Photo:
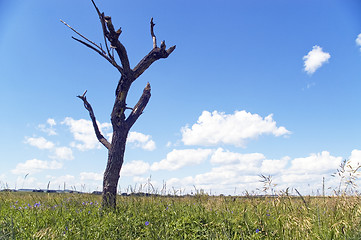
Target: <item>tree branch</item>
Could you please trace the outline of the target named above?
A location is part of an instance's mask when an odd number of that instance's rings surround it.
[[[87,100],[85,95],[87,91],[87,89],[83,94],[82,96],[78,95],[77,97],[81,99],[83,101],[84,105],[84,107],[88,110],[94,129],[96,136],[100,143],[102,143],[109,151],[111,146],[111,145],[103,135],[101,134],[97,124],[95,116],[92,108],[90,104]]]
[[[103,49],[103,48],[99,46],[92,41],[87,38],[83,35],[81,34],[65,22],[61,20],[60,21],[72,30],[81,37],[87,41],[87,42],[81,40],[77,38],[73,37],[72,38],[77,41],[92,49],[97,52],[108,61],[116,68],[117,68],[120,73],[123,74],[124,72],[122,68],[118,65],[114,59],[115,58],[111,55],[107,45],[106,40],[105,41],[106,47],[108,52],[108,56],[106,53]],[[87,43],[88,42],[90,43]]]
[[[110,51],[108,47],[107,40],[107,36],[109,33],[106,28],[105,23],[104,17],[104,13],[100,13],[99,9],[98,8],[93,0],[91,0],[96,10],[102,26],[104,40],[107,51],[109,56],[115,61],[114,58],[110,53]]]
[[[75,40],[81,43],[90,48],[98,53],[114,66],[122,75],[124,73],[123,69],[113,60],[115,59],[110,58],[104,53],[87,43],[81,40],[74,37],[71,37]]]
[[[99,46],[92,41],[87,38],[83,35],[77,31],[65,22],[64,21],[60,19],[60,21],[68,27],[77,34],[84,39],[96,47],[103,53],[105,54],[104,50]]]
[[[161,42],[160,48],[157,47],[157,42],[156,37],[154,33],[154,27],[155,25],[153,21],[153,18],[151,18],[150,25],[150,29],[153,42],[153,49],[136,65],[133,69],[133,77],[134,77],[133,81],[134,81],[148,68],[149,68],[152,63],[160,59],[161,58],[166,58],[173,52],[176,47],[175,45],[171,47],[167,50],[166,49],[165,41]]]
[[[131,113],[126,120],[126,124],[128,128],[129,129],[130,129],[142,113],[146,106],[151,96],[151,88],[149,83],[149,81],[143,91],[143,93],[138,102],[134,107]]]
[[[121,33],[121,28],[119,28],[116,32],[115,30],[111,20],[111,16],[106,16],[102,18],[104,19],[104,21],[109,32],[106,36],[109,41],[112,45],[110,47],[115,49],[121,61],[122,65],[123,68],[126,74],[130,74],[131,73],[129,61],[128,57],[127,52],[123,44],[118,39]]]
[[[151,30],[151,34],[153,41],[153,48],[156,48],[156,46],[157,48],[156,37],[154,33],[154,26],[155,24],[153,22],[153,18],[152,16],[150,24]]]
[[[157,47],[153,49],[135,66],[133,70],[134,74],[133,75],[134,79],[133,81],[137,79],[143,72],[151,66],[151,64],[158,60],[162,58],[166,58],[174,51],[176,47],[175,45],[171,47],[167,50],[165,50],[166,47],[164,42],[163,41],[160,48]]]

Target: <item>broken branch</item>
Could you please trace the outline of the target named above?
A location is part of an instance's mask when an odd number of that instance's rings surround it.
[[[151,96],[151,88],[149,83],[149,81],[143,91],[143,93],[136,105],[134,107],[131,113],[126,120],[127,128],[130,129],[142,113],[148,103],[149,100]]]
[[[154,27],[155,25],[153,21],[153,17],[152,16],[150,24],[151,30],[151,34],[153,41],[153,49],[157,47],[156,38],[155,34],[154,33]]]
[[[85,96],[87,89],[83,94],[82,96],[78,95],[77,97],[81,99],[83,101],[84,105],[84,107],[88,110],[95,132],[96,136],[100,143],[102,143],[109,151],[111,146],[111,145],[106,138],[102,135],[100,131],[92,108],[90,104],[87,100]]]

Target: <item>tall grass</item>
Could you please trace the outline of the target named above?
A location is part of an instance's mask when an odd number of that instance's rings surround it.
[[[115,211],[102,210],[100,204],[100,196],[85,194],[9,193],[2,192],[0,196],[0,239],[361,239],[361,200],[359,196],[320,197],[304,197],[305,203],[298,197],[285,196],[273,197],[228,197],[220,196],[216,197],[200,194],[190,197],[166,197],[160,196],[138,197],[134,196],[126,197],[119,197],[117,207]]]

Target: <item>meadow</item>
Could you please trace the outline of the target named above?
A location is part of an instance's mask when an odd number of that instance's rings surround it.
[[[242,197],[220,196],[209,196],[205,194],[179,197],[171,196],[119,196],[116,210],[106,210],[101,208],[101,196],[88,194],[77,194],[0,192],[0,239],[361,239],[361,198],[357,196],[319,197],[297,197],[284,195],[276,197],[264,197],[246,196]]]

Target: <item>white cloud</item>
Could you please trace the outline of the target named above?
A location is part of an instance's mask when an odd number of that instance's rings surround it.
[[[303,57],[304,63],[304,69],[308,74],[312,74],[325,63],[328,62],[329,58],[331,57],[329,53],[325,52],[322,51],[322,48],[316,45],[315,45],[311,51],[305,56]]]
[[[28,160],[24,163],[21,163],[17,164],[15,169],[14,169],[10,171],[14,174],[22,174],[35,173],[40,172],[44,170],[50,170],[61,169],[63,165],[62,163],[55,161],[44,161],[36,159],[31,159],[33,160]]]
[[[286,156],[279,160],[269,160],[267,159],[262,162],[261,170],[262,174],[267,174],[271,175],[273,174],[277,174],[281,172],[284,170],[290,159],[290,158]]]
[[[225,165],[232,164],[236,164],[240,163],[245,164],[259,162],[264,159],[266,159],[264,155],[260,153],[256,153],[244,154],[227,151],[221,148],[218,148],[213,154],[210,161],[214,164],[223,164],[221,165],[227,164]]]
[[[167,157],[159,162],[152,163],[151,170],[157,171],[155,170],[169,170],[171,171],[176,170],[188,165],[194,165],[199,164],[205,161],[209,156],[212,152],[214,150],[208,149],[192,149],[178,150],[174,149],[173,151],[167,154]]]
[[[355,41],[357,46],[361,47],[361,36],[361,32],[356,39]],[[360,47],[360,52],[361,50],[361,49]]]
[[[324,173],[328,172],[332,170],[336,170],[339,166],[342,160],[342,157],[335,157],[331,155],[328,151],[323,151],[320,153],[316,153],[318,154],[312,153],[310,156],[302,158],[296,158],[291,161],[291,165],[290,170],[293,171],[300,173]]]
[[[43,137],[35,138],[30,137],[26,137],[24,142],[32,146],[36,147],[40,149],[51,149],[55,146],[52,142],[47,140]]]
[[[26,176],[26,178],[22,176],[18,176],[16,180],[16,185],[20,188],[26,188],[30,189],[39,188],[39,182],[36,177]]]
[[[138,176],[144,174],[150,170],[150,164],[143,161],[139,161],[135,160],[128,163],[126,163],[122,166],[121,173],[122,176]]]
[[[55,147],[54,155],[50,156],[52,158],[62,160],[73,160],[74,158],[73,153],[71,149],[67,147],[57,147],[56,149]]]
[[[338,168],[343,158],[339,157],[333,156],[327,151],[311,154],[305,157],[292,159],[287,156],[280,159],[267,159],[262,153],[250,153],[244,154],[230,151],[219,148],[211,153],[210,159],[210,163],[214,165],[211,170],[183,177],[172,177],[166,181],[168,188],[182,189],[188,192],[194,191],[194,187],[214,193],[234,194],[236,190],[238,194],[248,191],[254,194],[262,194],[262,190],[255,189],[262,189],[263,184],[260,181],[260,174],[268,175],[272,175],[273,183],[278,185],[274,187],[276,191],[284,190],[289,187],[292,194],[296,194],[292,189],[296,188],[303,194],[322,194],[322,179],[325,177],[326,194],[333,194],[333,189],[337,188],[340,180],[331,176]],[[361,150],[352,150],[349,162],[357,166],[361,163]],[[178,162],[176,161],[168,164],[172,166]],[[163,186],[156,186],[160,188]]]
[[[361,150],[358,150],[356,149],[351,152],[351,155],[348,160],[349,164],[349,166],[353,169],[351,170],[356,170],[357,168],[361,166]],[[361,172],[360,169],[359,172]]]
[[[101,148],[101,145],[96,137],[93,127],[92,122],[89,120],[82,119],[76,120],[70,117],[66,117],[62,124],[64,124],[70,127],[70,131],[73,135],[74,139],[79,142],[74,142],[70,145],[82,151],[98,148]],[[98,126],[102,132],[105,131],[112,127],[110,123],[103,123],[101,125],[98,121]]]
[[[245,111],[235,111],[234,114],[227,114],[215,111],[211,113],[207,111],[203,111],[197,122],[190,128],[187,126],[182,129],[182,140],[185,145],[190,145],[213,146],[219,144],[226,144],[244,147],[246,139],[254,139],[263,134],[272,134],[276,137],[289,134],[291,133],[284,127],[277,127],[275,122],[272,118],[272,114],[268,115],[267,117],[263,118],[257,114],[252,114]]]
[[[58,135],[57,134],[54,128],[52,128],[56,125],[56,121],[54,119],[50,118],[48,119],[47,120],[47,124],[50,126],[48,126],[44,124],[39,124],[38,127],[40,130],[46,133],[50,136],[54,135]]]
[[[133,132],[129,132],[127,140],[128,143],[134,143],[132,144],[136,147],[139,147],[145,150],[151,151],[155,150],[156,146],[155,142],[152,140],[150,135],[146,135],[138,132],[132,131]]]
[[[81,172],[80,175],[80,179],[83,180],[88,180],[99,181],[103,180],[103,174],[99,173],[89,172]]]
[[[54,119],[50,118],[48,119],[47,120],[47,125],[48,123],[51,127],[56,125],[56,121]]]

